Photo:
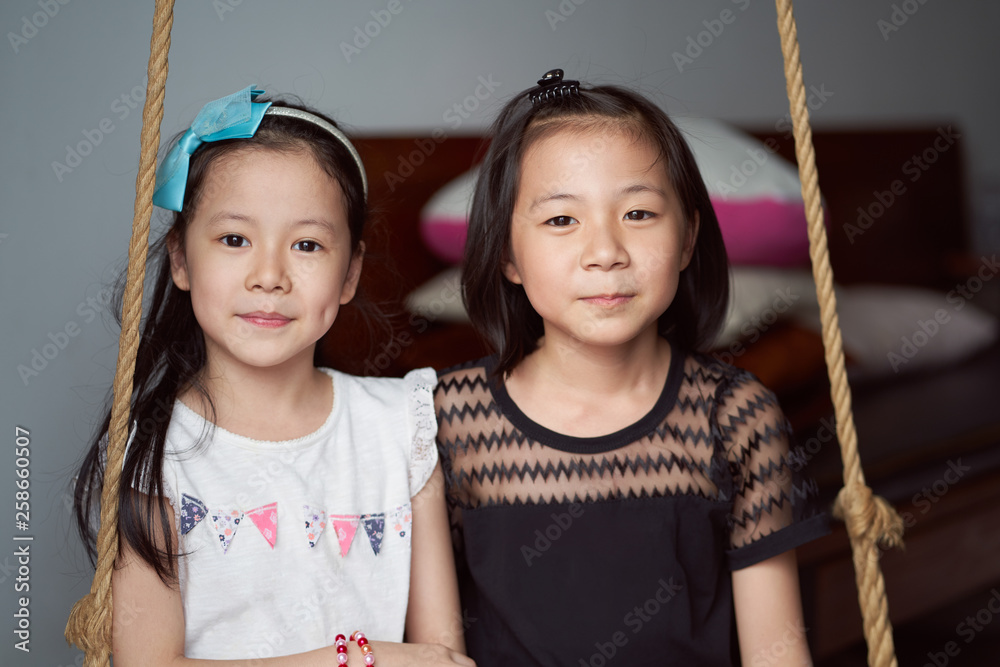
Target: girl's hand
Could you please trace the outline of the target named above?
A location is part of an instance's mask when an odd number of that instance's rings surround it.
[[[376,658],[376,667],[452,667],[459,665],[466,667],[475,667],[475,663],[471,658],[439,644],[411,644],[371,641],[372,651]],[[354,642],[349,642],[349,665],[364,665],[363,656]]]

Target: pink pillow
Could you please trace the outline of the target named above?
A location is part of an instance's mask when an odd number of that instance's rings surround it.
[[[775,153],[778,143],[772,139],[766,144],[726,124],[714,120],[674,117],[674,121],[684,134],[699,166],[718,218],[730,261],[736,265],[759,265],[781,267],[797,266],[809,263],[809,249],[806,219],[797,168]]]
[[[468,215],[478,173],[478,168],[474,168],[454,179],[438,191],[423,208],[420,218],[420,231],[426,247],[440,259],[451,264],[460,264],[463,255],[466,236]]]
[[[760,265],[778,267],[794,267],[809,261],[809,247],[805,215],[802,200],[796,202],[764,197],[744,201],[725,199],[713,196],[712,201],[720,226],[730,262],[735,265]]]
[[[776,144],[767,145],[723,123],[705,119],[673,118],[685,135],[698,163],[717,214],[730,261],[734,264],[785,267],[807,264],[809,260],[806,222],[797,169],[771,150]],[[455,264],[461,261],[465,242],[468,211],[478,172],[475,168],[450,182],[435,194],[421,212],[421,235],[429,250],[444,261]]]

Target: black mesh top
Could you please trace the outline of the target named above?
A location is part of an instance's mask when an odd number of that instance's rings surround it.
[[[800,477],[801,460],[789,455],[789,427],[773,395],[751,374],[700,355],[674,354],[667,380],[655,407],[636,423],[610,435],[585,439],[556,433],[530,420],[491,377],[492,357],[440,373],[435,399],[439,423],[438,442],[444,472],[464,611],[468,613],[467,645],[478,665],[738,665],[732,606],[731,570],[751,565],[827,533],[826,516],[814,508],[815,484]]]

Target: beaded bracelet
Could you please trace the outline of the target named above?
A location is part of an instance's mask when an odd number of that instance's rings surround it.
[[[372,667],[375,663],[375,658],[371,647],[367,639],[361,631],[355,631],[349,638],[357,643],[363,654],[365,663],[368,667]],[[338,663],[343,666],[347,666],[348,658],[347,639],[342,633],[335,636],[335,644],[337,653]]]
[[[341,665],[347,665],[348,660],[347,649],[347,642],[345,637],[342,633],[335,636],[335,644],[337,652],[338,663]]]
[[[372,667],[375,663],[375,657],[369,644],[367,639],[361,631],[356,631],[351,635],[350,639],[356,642],[363,654],[365,663],[368,667]]]

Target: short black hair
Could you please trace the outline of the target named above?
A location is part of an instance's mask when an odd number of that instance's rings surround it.
[[[509,282],[502,271],[509,258],[511,222],[518,193],[522,159],[530,147],[539,140],[564,128],[607,128],[649,142],[659,153],[689,225],[697,213],[700,225],[691,261],[681,273],[676,297],[659,319],[659,333],[683,351],[703,350],[712,343],[725,317],[729,295],[729,266],[721,231],[705,185],[694,158],[682,134],[664,111],[641,95],[618,86],[606,85],[590,87],[581,86],[579,92],[555,97],[534,105],[528,97],[533,88],[521,92],[506,104],[490,128],[491,143],[481,164],[471,208],[462,278],[463,301],[474,326],[498,355],[494,373],[501,380],[535,349],[544,332],[542,320],[528,300],[522,286]]]

